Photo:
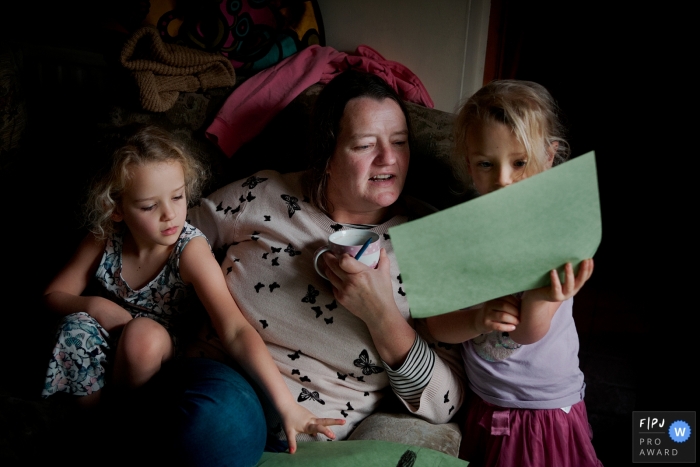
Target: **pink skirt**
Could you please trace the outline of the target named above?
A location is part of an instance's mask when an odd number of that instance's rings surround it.
[[[592,431],[587,418],[587,413],[584,401],[574,404],[568,414],[560,409],[524,409],[502,408],[484,401],[478,396],[471,393],[468,400],[467,413],[459,457],[469,462],[470,467],[509,467],[513,466],[532,467],[602,467],[592,444]]]

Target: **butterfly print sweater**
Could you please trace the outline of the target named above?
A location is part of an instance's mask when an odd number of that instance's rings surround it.
[[[318,417],[346,418],[346,425],[332,427],[338,439],[345,439],[356,425],[375,410],[382,397],[393,392],[402,400],[408,411],[432,423],[446,423],[461,406],[463,369],[458,346],[435,345],[421,320],[411,321],[406,295],[401,288],[400,275],[388,234],[389,227],[406,222],[410,217],[398,216],[371,229],[379,234],[390,259],[395,300],[403,316],[412,323],[418,335],[404,365],[393,370],[383,363],[374,345],[366,324],[335,301],[330,283],[317,274],[312,263],[315,250],[327,243],[328,236],[335,231],[344,228],[308,202],[302,191],[301,172],[282,175],[273,171],[261,171],[247,179],[231,183],[210,195],[189,211],[187,219],[207,236],[221,265],[231,292],[244,315],[260,334],[294,397]],[[214,332],[204,332],[195,353],[216,358],[214,350],[219,347]],[[268,426],[280,438],[285,437],[273,414],[268,413]],[[326,439],[322,434],[313,438],[302,434],[298,440]]]

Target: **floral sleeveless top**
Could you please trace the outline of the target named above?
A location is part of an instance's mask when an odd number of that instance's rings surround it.
[[[141,316],[151,318],[165,327],[173,337],[184,324],[184,316],[192,307],[196,307],[196,295],[192,286],[184,283],[180,275],[179,262],[182,252],[191,239],[201,236],[206,238],[202,232],[186,222],[181,233],[165,265],[158,275],[142,288],[138,290],[133,290],[122,277],[122,265],[123,231],[115,233],[107,242],[101,262],[96,272],[96,278],[106,293],[105,297],[115,302],[130,312],[134,317]]]

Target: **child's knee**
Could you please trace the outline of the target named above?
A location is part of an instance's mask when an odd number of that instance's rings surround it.
[[[154,320],[148,318],[140,317],[129,322],[124,328],[119,344],[120,352],[128,361],[137,362],[155,362],[159,363],[171,357],[173,349],[171,337],[165,328]]]

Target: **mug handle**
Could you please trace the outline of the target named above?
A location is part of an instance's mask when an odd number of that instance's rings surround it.
[[[327,251],[330,251],[330,247],[328,245],[324,246],[323,246],[316,250],[314,254],[314,267],[317,273],[322,277],[327,280],[328,280],[328,278],[320,269],[318,265],[318,260],[321,255]]]

